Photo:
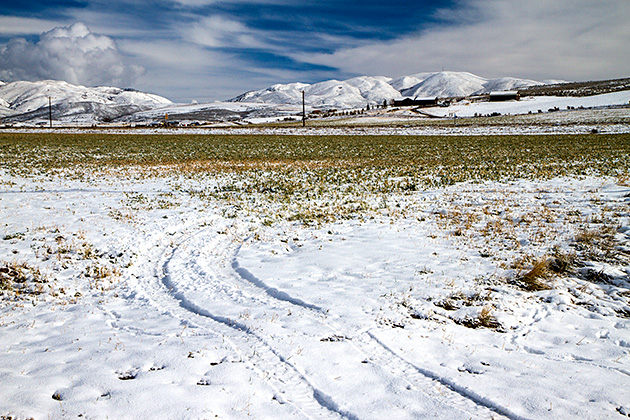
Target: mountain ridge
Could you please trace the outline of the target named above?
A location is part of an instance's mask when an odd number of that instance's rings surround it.
[[[277,84],[265,89],[247,92],[229,100],[229,102],[253,102],[271,104],[300,104],[302,100],[301,91],[305,91],[305,101],[307,105],[315,107],[344,107],[349,108],[380,104],[404,97],[462,97],[496,91],[543,85],[546,83],[532,80],[507,77],[488,79],[466,72],[441,71],[420,73],[394,78],[383,76],[361,76],[341,81],[334,79],[311,84],[297,82],[285,84]]]
[[[360,76],[345,80],[329,80],[313,84],[301,83],[276,84],[266,89],[247,92],[227,102],[176,104],[158,95],[114,87],[88,87],[50,80],[35,82],[20,81],[7,83],[0,81],[0,123],[5,126],[36,125],[47,125],[51,114],[55,123],[67,125],[97,125],[103,123],[130,124],[161,124],[185,121],[201,124],[211,122],[240,121],[264,121],[268,119],[293,117],[302,111],[302,91],[305,91],[308,112],[318,109],[350,109],[365,108],[367,104],[379,105],[404,96],[441,98],[469,96],[492,91],[518,89],[523,97],[553,96],[590,96],[630,89],[630,78],[580,82],[566,82],[555,80],[539,82],[533,80],[508,77],[488,79],[467,72],[425,72],[395,78],[383,76]]]
[[[26,121],[37,117],[43,112],[48,113],[49,104],[55,120],[70,119],[75,115],[88,113],[93,114],[95,122],[110,120],[127,114],[172,104],[170,100],[160,96],[131,89],[104,86],[96,87],[87,87],[73,84],[63,81],[45,80],[36,82],[24,81],[19,81],[7,83],[0,82],[0,117],[7,118],[15,117],[19,121]]]

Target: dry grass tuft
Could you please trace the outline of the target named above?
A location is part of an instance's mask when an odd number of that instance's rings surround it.
[[[500,325],[496,319],[492,314],[493,307],[490,305],[485,305],[482,309],[480,313],[477,318],[481,326],[488,328],[495,329],[499,327]]]
[[[543,257],[535,263],[531,270],[526,273],[523,278],[530,282],[532,282],[539,279],[548,277],[549,273],[549,258]]]
[[[630,186],[630,175],[624,174],[623,175],[619,175],[617,178],[617,184],[621,186],[626,186],[626,187]]]
[[[470,294],[466,294],[460,291],[451,294],[445,298],[441,300],[434,302],[434,305],[442,308],[449,311],[453,311],[459,309],[464,306],[468,307],[475,306],[487,301],[490,297],[487,295],[482,295],[477,292]]]
[[[502,324],[496,320],[496,318],[492,315],[493,307],[492,305],[484,305],[480,312],[478,316],[474,318],[468,317],[461,320],[453,320],[457,323],[466,327],[475,329],[480,328],[486,328],[494,330],[498,332],[506,332]]]
[[[583,229],[576,235],[571,245],[580,254],[580,258],[586,260],[616,262],[619,258],[619,252],[616,246],[618,243],[615,236],[620,226],[610,224],[604,224],[594,229]]]
[[[574,241],[579,244],[592,245],[596,243],[601,237],[601,233],[597,230],[593,230],[583,229],[575,236]]]
[[[559,247],[554,247],[552,251],[552,257],[549,263],[549,268],[553,273],[558,274],[565,274],[573,272],[573,268],[577,262],[577,255],[572,252],[570,253],[562,251]]]
[[[546,257],[541,258],[541,259],[534,261],[533,265],[530,270],[523,275],[516,278],[512,283],[525,290],[530,291],[536,291],[547,290],[552,287],[546,282],[544,280],[548,278],[552,271],[550,270],[551,260]]]
[[[37,295],[43,293],[43,284],[48,282],[47,278],[36,268],[25,263],[11,262],[13,263],[0,262],[0,291],[6,291],[16,296],[23,294]]]

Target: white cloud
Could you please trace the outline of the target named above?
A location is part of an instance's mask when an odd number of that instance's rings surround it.
[[[220,1],[216,0],[175,0],[175,3],[177,3],[187,7],[200,7],[215,4]]]
[[[224,3],[230,4],[239,3],[247,3],[252,1],[250,0],[174,0],[174,2],[183,6],[190,7],[201,7],[215,4]],[[291,0],[257,0],[256,5],[258,6],[266,4],[291,4]]]
[[[41,35],[38,42],[32,43],[22,38],[14,38],[0,48],[0,80],[8,81],[21,80],[40,80],[47,79],[64,80],[71,83],[86,85],[105,85],[128,86],[145,70],[139,66],[126,64],[114,41],[108,37],[92,33],[83,23],[77,23],[69,27],[57,27]]]
[[[27,18],[12,16],[0,16],[0,34],[11,36],[18,35],[22,35],[39,34],[45,31],[60,25],[60,23],[53,21],[41,19]]]
[[[325,45],[349,45],[356,46],[359,41],[348,36],[340,36],[328,34],[324,32],[311,32],[307,35],[293,31],[278,29],[258,29],[250,27],[240,21],[235,17],[223,15],[213,15],[199,18],[188,26],[175,28],[184,40],[208,48],[255,49],[283,56],[291,56],[290,50],[294,50],[318,48]]]
[[[627,52],[630,44],[630,2],[626,0],[557,0],[552,2],[545,0],[488,0],[481,2],[470,0],[461,0],[456,11],[441,10],[439,17],[447,19],[447,24],[436,25],[421,32],[392,41],[371,43],[360,47],[340,49],[331,54],[299,55],[294,58],[307,62],[332,66],[349,73],[399,75],[410,74],[421,71],[432,71],[442,69],[470,71],[486,77],[492,77],[509,75],[542,79],[547,78],[584,79],[625,76],[630,65],[630,56]]]
[[[184,33],[185,38],[197,44],[213,48],[229,47],[240,48],[264,48],[265,44],[262,40],[263,34],[255,31],[249,28],[241,22],[223,16],[216,15],[205,17],[196,22],[188,29]]]
[[[291,81],[302,77],[299,72],[285,69],[254,68],[240,56],[213,49],[208,49],[201,45],[177,41],[139,41],[128,40],[120,42],[120,49],[130,55],[149,70],[136,81],[135,88],[164,96],[176,102],[189,102],[193,99],[202,102],[232,98],[248,90],[260,89],[281,81]]]

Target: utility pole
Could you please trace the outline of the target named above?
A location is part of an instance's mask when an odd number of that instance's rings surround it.
[[[49,125],[51,129],[53,127],[52,122],[52,99],[49,95],[48,100],[49,98]]]
[[[302,94],[302,100],[303,112],[302,114],[303,118],[302,123],[303,121],[303,127],[305,127],[306,120],[305,107],[305,92],[303,89]]]

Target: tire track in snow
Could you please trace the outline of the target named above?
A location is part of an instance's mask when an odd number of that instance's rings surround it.
[[[293,305],[308,309],[311,309],[319,312],[323,312],[322,308],[312,304],[307,303],[299,299],[293,297],[286,293],[275,288],[270,287],[263,282],[246,269],[240,266],[236,258],[234,258],[231,265],[233,269],[242,279],[247,281],[264,291],[268,295],[274,299],[287,302]],[[236,254],[239,253],[237,249]]]
[[[511,420],[527,420],[527,419],[461,385],[457,384],[449,378],[440,375],[425,368],[420,367],[399,355],[368,330],[354,341],[361,348],[370,355],[368,359],[371,363],[376,363],[395,374],[406,379],[411,383],[419,387],[429,395],[439,399],[444,399],[446,393],[450,391],[449,403],[465,411],[480,417],[496,419],[498,415]]]
[[[359,420],[354,414],[339,408],[334,399],[321,390],[316,388],[284,357],[280,354],[259,335],[243,323],[222,315],[216,314],[196,302],[181,289],[170,271],[170,265],[190,239],[207,232],[212,228],[204,228],[181,236],[178,244],[164,250],[155,267],[155,275],[162,287],[156,291],[151,283],[144,291],[148,293],[155,304],[167,308],[177,317],[183,320],[189,320],[191,315],[195,315],[194,322],[203,326],[222,336],[245,361],[249,363],[274,392],[274,399],[281,404],[289,404],[305,417],[311,419],[338,419]],[[191,271],[177,272],[178,276],[189,276]],[[181,283],[192,283],[188,278]],[[184,252],[183,259],[190,255]]]
[[[577,364],[618,373],[623,375],[630,376],[630,371],[614,366],[607,365],[588,359],[581,359],[572,354],[567,355],[572,358],[554,356],[545,349],[537,349],[526,345],[518,340],[527,335],[533,330],[533,326],[551,315],[550,311],[546,308],[542,309],[536,309],[531,317],[531,322],[526,324],[516,332],[510,335],[510,342],[514,347],[527,353],[533,356],[539,357],[547,361],[563,364]],[[543,315],[538,315],[543,311]]]
[[[366,355],[368,360],[397,378],[401,378],[431,397],[441,401],[447,401],[449,406],[455,407],[474,416],[481,418],[490,418],[497,419],[497,415],[510,420],[527,420],[499,404],[492,401],[463,386],[457,384],[452,380],[429,370],[418,366],[399,355],[381,341],[368,330],[362,332],[354,326],[341,325],[340,319],[334,320],[329,318],[326,325],[333,334],[343,337],[352,335],[345,332],[355,331],[354,338],[348,341],[358,350]],[[304,302],[274,288],[271,288],[238,263],[238,254],[241,250],[242,244],[235,249],[232,259],[232,268],[242,279],[262,289],[268,296],[308,309],[315,309],[320,312],[326,312],[321,308]]]
[[[332,398],[316,387],[285,357],[259,333],[254,331],[244,323],[211,311],[191,297],[197,288],[186,290],[187,286],[199,284],[201,279],[221,284],[211,291],[242,306],[254,305],[270,308],[279,306],[315,320],[320,320],[325,310],[267,285],[238,263],[238,254],[243,244],[226,235],[208,234],[212,228],[204,228],[182,236],[177,245],[165,250],[156,270],[156,276],[168,291],[168,295],[182,310],[213,322],[210,327],[221,334],[244,359],[248,361],[274,391],[276,400],[282,403],[290,403],[308,418],[336,418],[359,419],[355,414],[339,408]],[[352,337],[346,341],[368,361],[387,375],[404,381],[410,390],[414,388],[424,396],[475,418],[506,418],[512,420],[524,420],[520,416],[464,387],[458,385],[451,380],[418,366],[398,355],[368,331],[357,331],[357,327],[345,324],[339,319],[329,318],[324,326],[333,334]],[[219,254],[209,264],[209,272],[205,272],[196,261],[200,256],[198,250],[208,245],[207,238],[211,238],[212,249]],[[179,271],[173,265],[188,261]],[[226,272],[217,274],[222,265],[232,273]]]

